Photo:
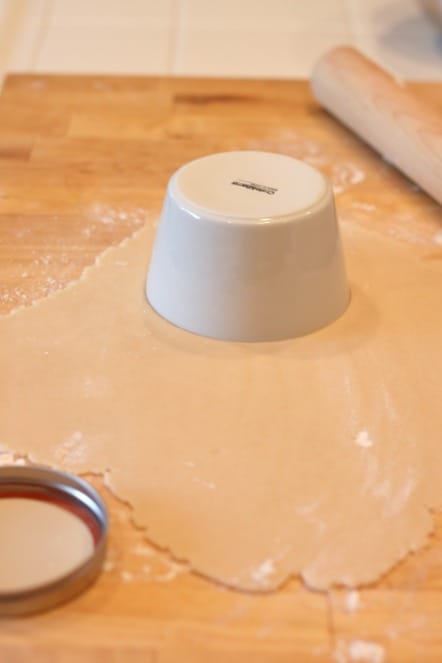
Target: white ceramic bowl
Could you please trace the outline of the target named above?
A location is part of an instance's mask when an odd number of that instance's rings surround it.
[[[170,180],[153,250],[147,281],[146,293],[151,306],[162,316],[175,325],[197,334],[233,341],[273,341],[306,334],[329,324],[344,312],[349,302],[349,295],[331,185],[320,172],[303,162],[284,155],[253,151],[238,151],[211,155],[192,161],[176,171]]]

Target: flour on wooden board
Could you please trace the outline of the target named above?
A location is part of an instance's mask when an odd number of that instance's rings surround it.
[[[357,201],[355,201],[351,203],[351,207],[354,209],[359,210],[370,213],[375,211],[377,209],[376,206],[370,203],[363,202]]]
[[[360,596],[358,590],[352,590],[347,593],[345,599],[345,608],[347,613],[353,613],[357,611],[359,607],[360,601]]]
[[[137,207],[133,209],[118,208],[102,203],[95,203],[85,210],[85,217],[90,223],[82,230],[82,234],[89,237],[97,233],[100,227],[107,227],[124,226],[134,230],[142,226],[145,222],[148,216],[148,210],[141,207]]]
[[[347,191],[354,186],[364,181],[366,177],[365,171],[356,163],[348,161],[336,162],[335,155],[328,154],[325,147],[317,141],[306,139],[290,130],[275,131],[271,138],[263,138],[258,141],[247,141],[246,149],[256,149],[277,152],[302,160],[316,168],[330,170],[330,178],[335,196]],[[364,209],[368,212],[368,206]]]
[[[322,167],[330,161],[329,157],[326,153],[323,145],[318,141],[306,138],[295,132],[287,129],[280,129],[273,132],[271,137],[265,137],[258,140],[247,140],[246,144],[237,146],[238,149],[242,149],[266,151],[285,154],[294,158],[300,159],[315,167]]]
[[[333,653],[333,660],[337,663],[383,663],[385,659],[385,648],[380,644],[375,642],[359,639],[349,641],[339,640]]]
[[[350,162],[338,163],[333,166],[331,172],[331,180],[335,196],[343,193],[353,186],[365,180],[365,172],[354,163]]]
[[[189,566],[163,557],[160,553],[154,553],[156,556],[155,560],[150,563],[144,563],[141,565],[132,565],[130,570],[121,567],[119,563],[115,561],[108,560],[103,568],[105,572],[117,574],[121,581],[126,584],[131,583],[168,583],[172,582],[179,576],[189,572]]]
[[[68,252],[62,251],[55,244],[53,253],[39,253],[31,247],[29,251],[30,260],[26,263],[26,267],[20,271],[18,284],[11,287],[0,285],[0,304],[9,304],[16,308],[22,306],[29,306],[65,288],[71,282],[68,276],[71,259]],[[121,208],[97,202],[89,207],[85,208],[82,214],[83,227],[80,233],[85,236],[92,238],[107,228],[113,233],[116,228],[126,230],[129,236],[146,223],[150,215],[150,211],[142,207]],[[17,239],[29,238],[32,227],[24,226],[19,228],[14,232]],[[56,222],[60,220],[60,215],[52,215],[51,221]],[[67,276],[62,275],[66,271]],[[25,223],[27,218],[23,217]]]

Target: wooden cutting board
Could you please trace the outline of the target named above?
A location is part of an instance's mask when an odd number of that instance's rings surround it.
[[[421,260],[442,260],[442,228],[440,208],[398,172],[316,105],[305,81],[249,81],[24,75],[7,77],[0,99],[0,315],[20,305],[26,306],[78,277],[102,250],[129,235],[147,219],[157,218],[169,175],[184,162],[209,153],[235,149],[260,149],[280,152],[305,159],[332,178],[340,218],[413,245]],[[0,621],[0,662],[148,662],[294,663],[299,661],[438,662],[442,661],[442,516],[436,515],[436,532],[426,549],[408,557],[378,583],[354,593],[337,589],[324,594],[310,592],[295,578],[277,593],[252,595],[228,590],[173,564],[167,554],[144,545],[143,533],[132,526],[130,508],[110,494],[102,477],[91,478],[107,502],[111,513],[109,557],[106,570],[94,587],[73,602],[43,615]],[[442,84],[413,85],[421,97],[442,108]]]

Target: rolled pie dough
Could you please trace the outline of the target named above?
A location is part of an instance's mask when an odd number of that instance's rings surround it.
[[[173,327],[151,310],[144,296],[144,284],[153,235],[150,225],[119,247],[110,250],[73,285],[33,306],[0,319],[0,443],[42,462],[75,472],[108,470],[114,491],[132,504],[136,523],[145,527],[147,537],[201,573],[237,588],[259,590],[276,588],[293,574],[300,574],[308,585],[322,589],[338,582],[349,586],[373,581],[407,553],[423,545],[432,529],[431,509],[441,508],[442,352],[441,264],[416,260],[406,248],[348,225],[342,229],[353,300],[345,315],[329,327],[303,338],[268,344],[234,344],[199,337]]]

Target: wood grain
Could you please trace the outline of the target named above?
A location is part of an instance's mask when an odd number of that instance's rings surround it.
[[[265,149],[304,158],[333,178],[340,218],[411,244],[422,260],[442,259],[440,210],[435,202],[315,104],[306,82],[252,81],[41,76],[8,77],[0,99],[0,313],[5,314],[20,304],[25,306],[76,279],[103,249],[131,234],[147,217],[158,216],[170,172],[187,160],[212,152],[233,149]],[[277,593],[257,595],[230,591],[173,564],[167,553],[145,547],[143,533],[132,526],[130,508],[111,495],[99,477],[92,478],[111,508],[111,528],[108,567],[94,587],[76,600],[44,615],[0,621],[0,659],[1,663],[143,662],[287,663],[297,661],[353,661],[357,641],[379,646],[385,660],[399,663],[424,660],[430,663],[442,661],[442,518],[438,516],[434,535],[426,549],[408,557],[376,585],[359,590],[356,603],[345,590],[333,590],[328,595],[310,592],[295,578]],[[442,85],[415,85],[421,97],[442,108]]]

